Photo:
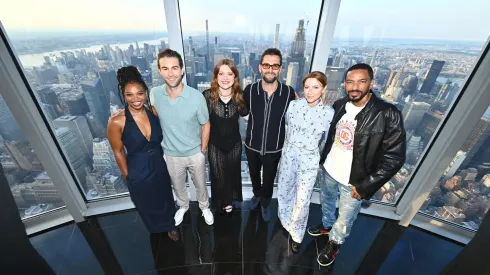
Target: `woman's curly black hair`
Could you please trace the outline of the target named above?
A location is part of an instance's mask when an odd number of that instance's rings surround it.
[[[119,89],[118,93],[119,97],[124,104],[127,104],[124,98],[124,92],[126,85],[132,83],[136,83],[141,84],[144,89],[147,95],[148,106],[151,110],[151,104],[149,94],[149,90],[146,84],[137,68],[133,66],[127,66],[125,67],[121,67],[117,72],[118,87]]]

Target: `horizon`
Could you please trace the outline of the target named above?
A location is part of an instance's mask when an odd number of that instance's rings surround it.
[[[129,32],[121,30],[105,30],[94,33],[94,30],[86,29],[75,30],[53,29],[42,29],[34,30],[30,29],[28,32],[30,37],[25,37],[26,31],[11,29],[8,33],[9,38],[16,41],[27,40],[65,38],[66,36],[73,37],[104,37],[120,35],[152,35],[156,36],[163,35],[168,35],[168,31],[148,31],[150,30],[134,31]],[[433,41],[456,42],[467,42],[484,43],[489,39],[485,40],[461,39],[433,38],[416,37],[402,36],[397,37],[377,36],[366,37],[358,36],[334,36],[334,39],[341,39],[345,41],[368,40],[396,40]],[[232,34],[254,36],[254,33],[244,32],[228,32],[210,31],[209,34],[224,35],[234,35]],[[206,35],[206,31],[192,31],[196,34],[183,36],[184,41],[190,36],[194,37]],[[307,34],[306,37],[311,38],[316,38],[316,33],[314,34]],[[291,35],[282,34],[280,37],[286,37]],[[255,36],[264,37],[262,34],[255,34]],[[272,35],[265,35],[265,37],[270,36],[270,39],[274,39]]]

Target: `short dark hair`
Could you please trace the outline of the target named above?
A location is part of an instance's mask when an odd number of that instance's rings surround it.
[[[173,50],[169,48],[166,49],[159,52],[157,59],[158,70],[160,70],[160,66],[159,61],[161,58],[177,58],[179,62],[179,65],[182,70],[183,66],[183,61],[182,57],[178,52]]]
[[[282,56],[281,51],[275,48],[267,48],[263,53],[261,57],[260,64],[262,64],[263,60],[265,55],[272,55],[279,56],[280,60],[280,65],[282,65]]]
[[[374,78],[374,73],[372,67],[369,65],[364,63],[360,63],[352,66],[345,72],[344,77],[344,82],[346,79],[347,73],[354,70],[366,70],[368,73],[370,80],[373,80]]]

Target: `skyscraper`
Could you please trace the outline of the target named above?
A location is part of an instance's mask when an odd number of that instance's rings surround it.
[[[445,61],[434,60],[430,68],[427,72],[424,78],[424,81],[421,88],[420,89],[419,93],[428,94],[430,94],[439,75],[445,63]]]
[[[467,153],[466,159],[463,163],[463,167],[467,165],[479,151],[482,145],[487,139],[490,135],[490,119],[482,117],[477,124],[472,130],[470,134],[463,144],[461,148],[462,151]]]
[[[1,137],[5,140],[13,141],[17,141],[24,140],[25,138],[18,125],[9,108],[4,100],[2,96],[0,96],[0,133]]]
[[[105,138],[103,139],[94,139],[93,144],[93,149],[94,153],[93,158],[93,167],[95,171],[99,171],[103,174],[110,173],[111,175],[120,176],[121,174],[116,162],[113,152],[107,139]]]
[[[98,73],[102,83],[102,85],[108,99],[110,100],[111,96],[117,98],[117,104],[123,105],[119,98],[118,93],[118,83],[116,74],[115,70],[110,70],[106,71],[99,71]]]
[[[96,116],[98,120],[102,125],[106,125],[109,118],[109,112],[110,108],[109,101],[105,93],[100,79],[96,79],[91,81],[81,81],[80,83],[89,107],[90,111]]]
[[[279,40],[279,34],[280,24],[276,24],[274,39],[274,48],[279,49],[280,45]]]
[[[208,24],[208,20],[205,21],[206,25],[206,54],[207,52],[206,60],[206,64],[207,70],[211,70],[213,69],[211,63],[212,63],[211,58],[212,58],[211,55],[209,43],[209,35]]]
[[[44,103],[52,106],[55,113],[55,116],[52,118],[54,119],[61,115],[62,113],[60,102],[55,92],[49,87],[41,87],[36,89],[37,95],[39,96],[39,100]]]
[[[192,36],[189,36],[188,43],[188,52],[186,52],[190,55],[193,55],[193,50],[194,48]]]
[[[147,60],[145,57],[137,56],[131,56],[131,65],[137,67],[140,72],[145,72],[143,71],[149,70],[149,65]]]
[[[328,82],[327,89],[330,91],[336,91],[340,89],[343,82],[343,80],[345,68],[337,67],[327,67],[325,74],[327,76]]]
[[[84,116],[62,116],[53,121],[55,127],[59,128],[64,127],[69,129],[75,135],[77,139],[82,141],[81,145],[81,149],[82,149],[86,159],[86,164],[89,165],[92,163],[93,149],[93,138],[89,128],[87,120]]]
[[[238,65],[242,62],[239,61],[241,60],[240,55],[240,51],[231,51],[231,55],[233,60],[236,65]]]
[[[90,112],[90,109],[84,94],[82,93],[72,93],[70,94],[65,96],[64,101],[68,110],[67,110],[70,115],[77,116],[82,116]]]
[[[437,128],[444,115],[442,112],[436,111],[429,111],[423,115],[422,119],[417,128],[415,132],[415,135],[421,136],[424,143],[427,144],[435,131]]]
[[[287,75],[287,79],[286,84],[292,86],[292,87],[296,87],[297,83],[298,77],[297,77],[299,70],[300,67],[298,62],[290,62],[288,66]]]
[[[305,35],[304,20],[299,20],[298,27],[296,30],[296,34],[291,46],[290,56],[288,59],[288,63],[297,62],[299,67],[295,75],[290,75],[296,79],[294,80],[290,79],[289,73],[287,79],[288,80],[295,85],[291,85],[298,93],[302,89],[301,84],[303,76],[305,61],[305,56],[306,44]],[[289,71],[289,65],[288,68]]]
[[[419,124],[422,119],[424,114],[431,108],[431,105],[427,103],[423,102],[410,102],[406,104],[403,110],[403,115],[405,128],[407,131],[410,130],[415,130],[415,129]]]
[[[6,150],[12,158],[17,165],[19,167],[23,170],[28,171],[44,171],[43,167],[32,148],[29,142],[24,140],[25,141],[5,141],[5,146]]]
[[[300,56],[304,56],[306,47],[305,33],[304,24],[304,20],[299,20],[299,23],[297,28],[296,31],[295,37],[293,41],[290,54],[293,55]]]
[[[55,132],[57,139],[61,146],[63,150],[65,156],[66,156],[71,167],[75,173],[85,192],[89,191],[86,185],[86,170],[87,170],[84,153],[83,146],[84,148],[83,141],[77,138],[75,134],[68,128],[63,127],[55,130]]]

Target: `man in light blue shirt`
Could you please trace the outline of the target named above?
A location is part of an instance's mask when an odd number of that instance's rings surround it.
[[[164,150],[164,154],[179,208],[175,215],[175,224],[179,225],[189,207],[188,191],[185,183],[186,171],[190,172],[192,180],[196,188],[196,195],[205,220],[208,225],[214,224],[214,217],[209,208],[209,200],[206,183],[205,158],[209,137],[210,126],[208,110],[204,96],[197,90],[183,84],[182,79],[184,74],[182,57],[179,53],[170,49],[166,49],[158,54],[158,69],[166,84],[152,89],[150,93],[150,100],[157,111],[163,133],[162,146]]]

